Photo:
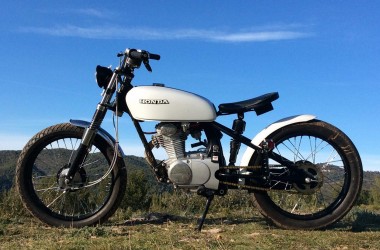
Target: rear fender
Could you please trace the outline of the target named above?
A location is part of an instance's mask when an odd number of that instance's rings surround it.
[[[97,134],[103,138],[110,146],[114,148],[115,146],[116,140],[105,130],[101,128],[99,128],[97,132]],[[70,124],[71,124],[78,127],[85,128],[89,127],[90,126],[90,122],[81,120],[70,120]],[[119,144],[118,146],[119,156],[124,158],[125,156],[125,154]]]
[[[296,115],[298,116],[287,117],[273,123],[268,126],[255,136],[251,142],[253,144],[259,146],[262,141],[275,131],[288,125],[302,122],[306,122],[312,120],[316,118],[316,116],[312,115]],[[241,161],[240,166],[248,166],[250,160],[252,156],[255,151],[255,149],[248,147],[243,156]]]

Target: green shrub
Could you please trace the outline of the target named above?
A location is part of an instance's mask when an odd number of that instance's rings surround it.
[[[18,219],[22,217],[29,216],[29,214],[23,206],[18,194],[14,188],[9,189],[11,190],[0,192],[0,206],[1,210],[0,217],[1,220],[9,220],[9,219],[13,220]]]
[[[150,210],[154,212],[162,212],[178,214],[184,215],[189,214],[198,214],[204,211],[206,202],[206,198],[198,195],[194,192],[189,192],[185,190],[176,190],[173,192],[167,192],[160,194],[153,195]],[[226,214],[233,211],[238,210],[242,210],[244,211],[249,210],[254,207],[252,200],[251,195],[245,191],[235,190],[230,190],[228,194],[224,196],[215,196],[210,208],[210,212],[222,212]]]
[[[370,192],[372,201],[373,201],[372,205],[380,205],[380,177],[376,177],[374,182],[371,188]]]
[[[149,183],[143,171],[141,170],[137,170],[132,172],[128,175],[128,179],[126,192],[120,208],[125,210],[132,209],[133,211],[140,210],[147,210],[150,206],[152,198],[149,191],[150,191]]]
[[[370,190],[362,190],[357,201],[356,200],[356,205],[373,205],[374,201],[373,202],[372,191]]]

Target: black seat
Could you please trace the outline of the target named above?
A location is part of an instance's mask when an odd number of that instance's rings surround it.
[[[251,99],[243,101],[231,103],[224,103],[219,105],[218,107],[219,109],[218,114],[222,115],[231,114],[242,114],[249,111],[255,111],[257,115],[260,115],[269,111],[273,110],[273,106],[272,106],[271,102],[279,98],[279,96],[278,92],[274,92],[272,93],[268,93],[258,97]]]

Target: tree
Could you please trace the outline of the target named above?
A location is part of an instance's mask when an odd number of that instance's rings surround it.
[[[125,209],[140,210],[144,210],[149,208],[151,203],[152,198],[149,192],[150,186],[149,188],[149,183],[144,173],[144,171],[140,170],[134,170],[136,171],[131,171],[128,177],[127,188],[124,199],[120,207]]]
[[[380,177],[377,176],[375,179],[370,191],[374,206],[375,205],[380,205]]]

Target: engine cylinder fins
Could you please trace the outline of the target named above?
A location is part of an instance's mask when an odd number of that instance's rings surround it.
[[[179,129],[174,125],[176,124],[170,123],[158,123],[156,127],[157,134],[170,137],[171,136],[175,135]]]
[[[164,148],[170,159],[176,159],[185,157],[185,142],[187,138],[187,134],[181,129],[173,123],[159,123],[156,127],[157,134],[156,134],[155,138],[158,145]]]

